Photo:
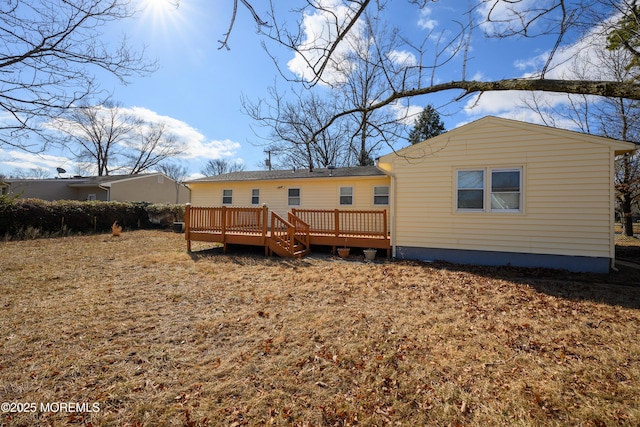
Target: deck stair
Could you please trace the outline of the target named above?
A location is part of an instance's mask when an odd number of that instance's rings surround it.
[[[267,239],[268,249],[270,254],[274,253],[282,257],[302,257],[310,253],[310,246],[309,225],[291,213],[288,214],[288,220],[286,220],[276,213],[272,211],[271,216],[271,225],[269,238]]]

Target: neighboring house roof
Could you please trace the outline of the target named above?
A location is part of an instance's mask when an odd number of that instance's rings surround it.
[[[310,171],[306,169],[273,170],[263,171],[246,171],[234,172],[188,181],[185,184],[203,182],[216,182],[249,181],[275,180],[294,179],[323,178],[332,177],[356,177],[379,176],[386,175],[381,170],[374,166],[358,166],[360,167],[328,168],[321,168]]]
[[[110,187],[113,182],[117,182],[164,174],[159,173],[150,173],[148,174],[124,175],[92,176],[86,177],[75,176],[73,177],[63,177],[40,179],[17,179],[9,178],[5,179],[5,182],[10,183],[33,182],[67,182],[69,187],[95,187],[99,186],[106,187]]]

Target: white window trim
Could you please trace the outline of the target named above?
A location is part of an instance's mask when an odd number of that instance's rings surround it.
[[[507,167],[503,168],[495,167],[493,168],[488,168],[488,175],[490,175],[485,178],[488,180],[487,187],[488,209],[493,213],[523,213],[523,167]],[[492,184],[493,172],[513,172],[515,171],[519,172],[519,189],[518,193],[519,197],[519,209],[495,209],[491,207],[491,201],[493,192],[492,189]]]
[[[302,192],[300,187],[292,187],[287,189],[287,206],[300,206],[302,205],[301,200],[301,196]],[[289,191],[291,190],[298,190],[298,196],[296,197],[291,197]],[[292,204],[290,203],[292,198],[297,198],[298,200],[298,204]]]
[[[225,205],[232,205],[233,203],[233,189],[223,189],[222,194],[222,204]],[[225,199],[226,197],[230,197],[231,201],[226,203],[225,204]],[[225,196],[225,192],[229,190],[230,194],[229,196]]]
[[[387,206],[389,205],[390,195],[390,187],[388,186],[374,186],[373,189],[373,205],[376,206]],[[376,195],[376,188],[386,188],[387,190],[387,194],[385,195]],[[376,203],[376,197],[386,197],[388,202],[384,203]]]
[[[338,195],[339,199],[338,202],[340,206],[353,206],[354,204],[354,187],[352,186],[340,186],[339,189]],[[350,197],[350,203],[342,203],[342,197]],[[342,189],[349,189],[351,190],[351,194],[347,194],[343,195],[342,193]]]
[[[254,205],[259,205],[260,203],[260,189],[258,188],[256,188],[251,190],[251,204]],[[257,197],[258,201],[256,202],[254,202],[254,197]],[[257,195],[254,195],[254,191],[255,193],[257,190]]]
[[[486,212],[487,201],[487,168],[465,168],[461,169],[455,169],[455,185],[454,189],[455,211],[465,213],[471,213]],[[460,189],[459,186],[459,172],[476,172],[481,170],[483,173],[483,185],[482,189],[483,193],[483,208],[459,208],[459,202],[458,193]]]
[[[453,189],[454,207],[455,213],[483,213],[506,214],[524,214],[524,203],[525,199],[524,194],[524,176],[525,170],[524,166],[496,166],[494,167],[481,167],[459,168],[454,169],[454,177],[455,185]],[[519,209],[495,209],[491,208],[492,184],[492,172],[496,171],[501,172],[506,171],[518,171],[520,180],[519,185]],[[463,171],[484,171],[483,190],[483,209],[461,208],[458,207],[458,172]]]

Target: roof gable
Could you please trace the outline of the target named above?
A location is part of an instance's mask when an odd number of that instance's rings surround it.
[[[492,116],[487,116],[449,131],[417,144],[398,150],[397,152],[382,156],[381,160],[385,162],[396,156],[410,155],[411,152],[416,149],[422,149],[427,145],[434,144],[442,142],[474,132],[478,127],[494,126],[497,130],[501,128],[516,128],[530,132],[558,136],[566,139],[607,146],[614,150],[616,154],[622,154],[638,148],[634,143],[616,140],[609,138],[597,136],[569,130],[550,127],[548,126]]]

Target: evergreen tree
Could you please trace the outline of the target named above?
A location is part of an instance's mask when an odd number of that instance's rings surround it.
[[[409,134],[408,140],[412,145],[446,132],[444,124],[440,119],[439,113],[429,104],[420,114],[414,123],[414,128]]]

